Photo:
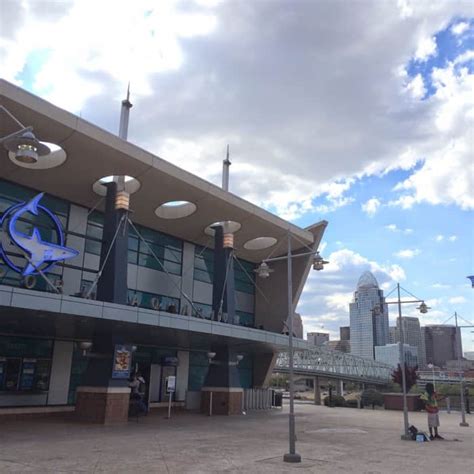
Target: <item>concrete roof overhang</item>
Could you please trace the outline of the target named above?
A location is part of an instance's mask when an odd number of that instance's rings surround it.
[[[319,241],[327,223],[323,220],[319,226],[312,226],[312,231],[306,230],[292,224],[132,144],[5,81],[0,79],[0,102],[26,126],[33,126],[35,134],[40,140],[60,145],[67,152],[67,160],[60,166],[46,170],[35,170],[20,168],[10,161],[4,148],[0,148],[0,177],[50,194],[89,208],[95,206],[100,198],[92,190],[93,183],[104,176],[113,175],[127,175],[138,178],[142,187],[130,197],[134,222],[204,246],[210,245],[210,237],[204,233],[204,228],[214,222],[230,220],[239,222],[243,227],[235,235],[235,248],[238,256],[247,260],[257,262],[268,256],[270,249],[253,251],[244,249],[244,243],[257,237],[275,237],[280,242],[289,232],[293,235],[292,248],[296,251]],[[197,205],[197,212],[187,217],[173,220],[159,219],[154,211],[162,203],[177,200],[191,201]],[[18,130],[18,126],[0,110],[0,137]],[[275,255],[284,254],[286,245],[281,245]]]
[[[250,353],[270,353],[285,350],[288,346],[288,336],[265,331],[187,316],[91,300],[0,285],[0,334],[22,335],[69,340],[89,340],[94,337],[114,333],[128,343],[179,348],[185,350],[208,350],[214,344],[225,344],[235,349]],[[308,345],[305,340],[294,339],[294,348],[304,348]]]

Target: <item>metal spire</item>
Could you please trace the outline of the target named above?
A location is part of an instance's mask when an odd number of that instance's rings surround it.
[[[226,158],[223,162],[222,186],[222,188],[226,191],[228,191],[229,187],[229,170],[231,163],[229,157],[229,143],[227,146]]]
[[[119,137],[127,141],[129,118],[130,110],[133,106],[129,99],[130,99],[130,83],[129,81],[127,91],[127,97],[122,102],[119,130]]]

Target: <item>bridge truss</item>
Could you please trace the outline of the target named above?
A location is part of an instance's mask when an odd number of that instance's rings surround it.
[[[311,349],[295,350],[294,355],[294,373],[298,375],[316,376],[356,382],[362,382],[376,384],[387,384],[391,379],[391,375],[394,369],[389,365],[372,360],[337,351],[333,351],[322,347],[316,347]],[[288,352],[281,352],[278,357],[274,368],[274,372],[283,373],[289,372],[289,356]]]

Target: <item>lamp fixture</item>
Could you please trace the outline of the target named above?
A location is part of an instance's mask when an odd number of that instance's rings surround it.
[[[208,351],[207,356],[210,362],[216,355],[216,352],[209,352]]]
[[[129,208],[130,198],[130,194],[125,191],[120,191],[116,193],[115,204],[115,209],[118,210],[122,209],[127,211]]]
[[[32,131],[28,130],[22,132],[21,135],[12,136],[4,140],[4,147],[15,154],[15,160],[21,163],[33,164],[37,162],[39,156],[43,156],[49,154],[51,150],[49,147],[41,143],[35,136]]]
[[[258,268],[254,270],[260,278],[268,278],[270,275],[274,270],[270,268],[266,262],[261,262],[261,263]]]
[[[78,344],[79,349],[81,349],[84,357],[85,356],[86,356],[88,351],[90,351],[93,345],[94,344],[90,341],[80,341]]]
[[[324,269],[324,265],[328,264],[330,262],[325,260],[320,256],[319,251],[316,251],[316,252],[313,259],[313,269],[317,271],[320,271]]]
[[[425,314],[427,313],[430,308],[431,310],[430,306],[429,308],[423,300],[417,308],[420,312],[420,313]]]

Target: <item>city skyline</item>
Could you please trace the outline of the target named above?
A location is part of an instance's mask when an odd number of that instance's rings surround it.
[[[87,2],[69,0],[46,9],[47,2],[6,0],[1,4],[5,26],[0,33],[4,78],[109,131],[117,134],[120,104],[130,81],[133,106],[130,119],[129,141],[215,184],[221,183],[221,162],[230,143],[230,191],[303,227],[321,219],[330,221],[320,251],[329,262],[324,271],[311,273],[296,312],[301,313],[306,331],[328,330],[335,339],[339,326],[348,325],[348,305],[359,274],[367,270],[373,272],[386,294],[398,282],[429,304],[431,311],[419,318],[421,325],[443,323],[457,311],[465,320],[473,320],[474,292],[466,276],[473,274],[472,223],[474,204],[470,133],[473,107],[473,18],[469,2],[395,2],[357,2],[357,8],[347,8],[346,2],[301,2],[296,9],[292,2],[231,2],[206,0],[179,2],[136,1],[131,8],[129,2],[97,2],[92,16]],[[473,336],[468,329],[462,331],[464,350],[474,350]],[[415,306],[404,305],[404,316],[418,316]],[[89,25],[87,42],[82,33],[84,23]],[[394,310],[389,323],[394,326]]]

